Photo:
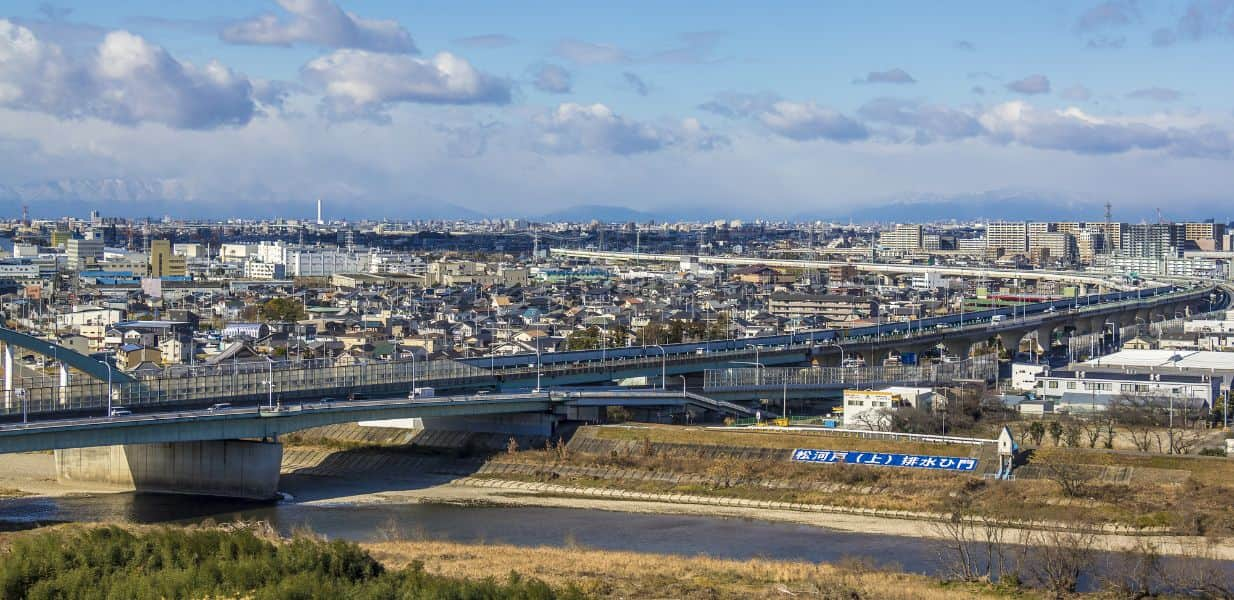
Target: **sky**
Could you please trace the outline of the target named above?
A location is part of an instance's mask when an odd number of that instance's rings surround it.
[[[1229,217],[1234,168],[1234,0],[1151,0],[976,2],[466,2],[379,0],[124,1],[63,3],[7,0],[0,9],[0,213],[102,209],[105,214],[234,217],[311,217],[318,197],[332,217],[410,219],[463,214],[479,216],[538,216],[575,207],[618,206],[658,216],[840,219],[888,204],[907,216],[918,203],[1032,198],[1097,218],[1108,200],[1119,219]]]

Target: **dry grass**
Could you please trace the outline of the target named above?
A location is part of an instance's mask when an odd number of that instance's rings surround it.
[[[742,561],[587,549],[578,547],[522,547],[502,545],[477,545],[435,541],[393,541],[363,545],[386,566],[400,567],[421,560],[429,572],[458,577],[503,577],[513,570],[557,585],[574,584],[595,598],[667,598],[690,599],[755,598],[861,598],[933,600],[953,600],[957,598],[998,598],[1013,595],[988,585],[946,585],[924,576],[874,570],[854,562],[837,566],[804,562],[756,560]],[[1036,597],[1016,592],[1015,597]]]
[[[816,432],[786,433],[753,427],[738,431],[732,430],[712,430],[695,427],[643,425],[636,427],[589,427],[580,429],[579,434],[593,436],[597,438],[624,441],[639,441],[646,438],[652,442],[712,446],[727,446],[782,449],[807,448],[960,456],[968,456],[973,450],[972,446],[960,445],[873,440],[854,437],[841,437],[831,432]]]
[[[1066,521],[1082,524],[1120,524],[1138,527],[1166,527],[1183,534],[1226,535],[1234,531],[1234,514],[1221,499],[1234,493],[1234,461],[1221,458],[1158,455],[1068,448],[1043,448],[1037,453],[1077,464],[1134,468],[1132,484],[1090,480],[1079,497],[1068,497],[1055,480],[1026,478],[1008,482],[994,482],[975,476],[856,466],[793,464],[785,458],[734,458],[716,450],[723,446],[752,448],[839,447],[955,455],[971,453],[971,447],[891,442],[765,432],[730,432],[678,427],[656,426],[631,428],[608,427],[586,428],[580,434],[604,440],[634,442],[603,454],[535,450],[503,455],[498,460],[535,466],[540,472],[495,477],[528,481],[542,481],[584,487],[821,504],[859,508],[947,513],[959,509],[1000,519]],[[635,473],[633,477],[618,478],[611,472],[603,477],[569,470],[562,466],[612,469]],[[641,478],[638,474],[701,477],[703,481],[684,480],[679,483]]]

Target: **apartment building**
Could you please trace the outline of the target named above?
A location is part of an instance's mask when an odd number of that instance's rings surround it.
[[[1016,254],[1026,254],[1028,250],[1028,224],[1021,222],[994,222],[988,224],[986,230],[986,243],[988,250],[993,251],[1001,249],[1005,255]]]

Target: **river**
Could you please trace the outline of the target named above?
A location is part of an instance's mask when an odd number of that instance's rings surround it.
[[[936,576],[945,575],[946,565],[940,558],[940,542],[918,538],[836,531],[814,526],[706,516],[663,515],[563,508],[475,506],[407,503],[371,504],[280,502],[254,502],[155,494],[118,493],[53,498],[27,497],[0,501],[0,530],[22,529],[57,522],[113,522],[194,524],[208,521],[265,520],[285,536],[303,528],[333,539],[380,541],[393,538],[436,539],[477,543],[502,543],[520,546],[581,546],[590,548],[738,559],[758,558],[832,563],[855,559],[882,567]],[[1082,588],[1092,589],[1099,574],[1128,572],[1129,565],[1118,555],[1100,552],[1094,566],[1083,579]],[[1215,563],[1234,580],[1234,562]],[[1169,568],[1183,559],[1168,558],[1162,562]]]

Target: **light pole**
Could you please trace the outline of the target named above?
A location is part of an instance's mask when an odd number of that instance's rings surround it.
[[[416,383],[415,379],[416,375],[416,357],[414,349],[410,352],[411,362],[411,392],[413,396],[416,395]]]
[[[103,363],[107,368],[108,373],[107,386],[107,415],[110,416],[112,409],[112,400],[113,396],[112,391],[112,367],[109,361],[105,359]]]
[[[536,352],[537,361],[536,384],[535,392],[541,392],[541,378],[542,366],[540,342],[540,338],[536,337]]]
[[[662,355],[661,383],[661,388],[663,391],[666,387],[666,352],[664,348],[659,344],[653,344],[652,347],[658,348]]]
[[[682,393],[683,397],[687,395],[687,380],[685,375],[678,375],[682,381]]]
[[[27,389],[18,387],[14,391],[17,397],[21,400],[22,406],[22,420],[23,424],[28,423],[28,412]]]
[[[268,363],[268,407],[272,410],[274,406],[273,397],[274,382],[273,377],[273,367],[274,361],[267,355],[262,354]]]
[[[754,365],[756,369],[755,385],[757,386],[762,384],[761,370],[766,367],[761,362],[755,361],[729,361],[734,364]]]

